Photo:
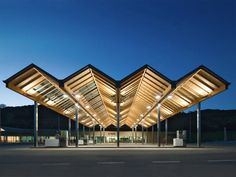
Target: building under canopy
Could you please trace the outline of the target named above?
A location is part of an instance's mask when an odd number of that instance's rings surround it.
[[[89,127],[91,127],[97,124],[105,128],[111,125],[119,127],[126,125],[131,128],[141,125],[147,128],[158,123],[157,116],[162,121],[190,107],[227,89],[229,83],[205,66],[200,66],[176,81],[173,81],[157,71],[149,65],[145,65],[121,80],[115,80],[98,69],[91,65],[88,65],[62,80],[58,79],[34,64],[31,64],[11,77],[4,81],[8,88],[29,98],[36,102],[57,112],[73,120],[77,118],[79,123]]]

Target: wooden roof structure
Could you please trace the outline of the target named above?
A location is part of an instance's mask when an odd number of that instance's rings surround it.
[[[116,111],[116,104],[120,104],[120,126],[126,125],[130,127],[141,125],[148,127],[157,123],[157,113],[156,108],[159,103],[160,107],[161,120],[166,119],[194,105],[227,89],[230,84],[205,66],[200,66],[175,82],[171,80],[154,69],[150,65],[145,65],[120,81],[115,80],[93,66],[88,65],[73,74],[62,80],[56,78],[34,64],[31,64],[11,77],[4,81],[6,83],[6,87],[31,99],[46,107],[51,109],[71,119],[75,120],[75,109],[79,106],[79,123],[83,124],[86,126],[91,127],[98,124],[105,128],[111,125],[117,126]],[[117,103],[117,97],[119,97],[120,103]]]

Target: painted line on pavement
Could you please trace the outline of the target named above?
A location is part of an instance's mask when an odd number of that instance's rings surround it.
[[[106,161],[102,162],[97,162],[97,164],[102,165],[116,165],[123,164],[126,162],[120,161]]]
[[[181,161],[152,161],[153,164],[172,164],[181,163]]]
[[[218,163],[231,162],[236,162],[236,160],[228,159],[225,159],[221,160],[208,160],[208,163]]]
[[[44,163],[40,165],[44,166],[68,166],[72,164],[69,163]]]

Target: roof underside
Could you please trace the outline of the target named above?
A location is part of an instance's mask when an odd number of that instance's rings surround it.
[[[116,104],[117,90],[119,87],[120,113],[120,126],[126,125],[132,127],[141,124],[146,127],[156,124],[157,112],[155,108],[160,104],[161,120],[166,119],[194,105],[227,89],[229,83],[227,82],[204,66],[200,66],[179,80],[174,82],[147,65],[144,66],[120,81],[116,81],[91,65],[85,67],[63,80],[59,80],[35,65],[31,64],[5,81],[7,87],[71,119],[75,119],[75,109],[79,106],[79,122],[84,125],[90,127],[96,124],[106,127],[110,125],[117,126],[116,111]]]

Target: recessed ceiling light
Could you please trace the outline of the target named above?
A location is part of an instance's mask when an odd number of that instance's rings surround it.
[[[76,94],[75,96],[78,100],[81,96],[80,94]]]
[[[172,97],[172,95],[168,95],[168,97],[166,98],[171,99]]]
[[[78,109],[79,108],[79,104],[77,103],[75,103],[75,105]]]
[[[63,96],[64,98],[68,98],[68,95],[64,94]]]

